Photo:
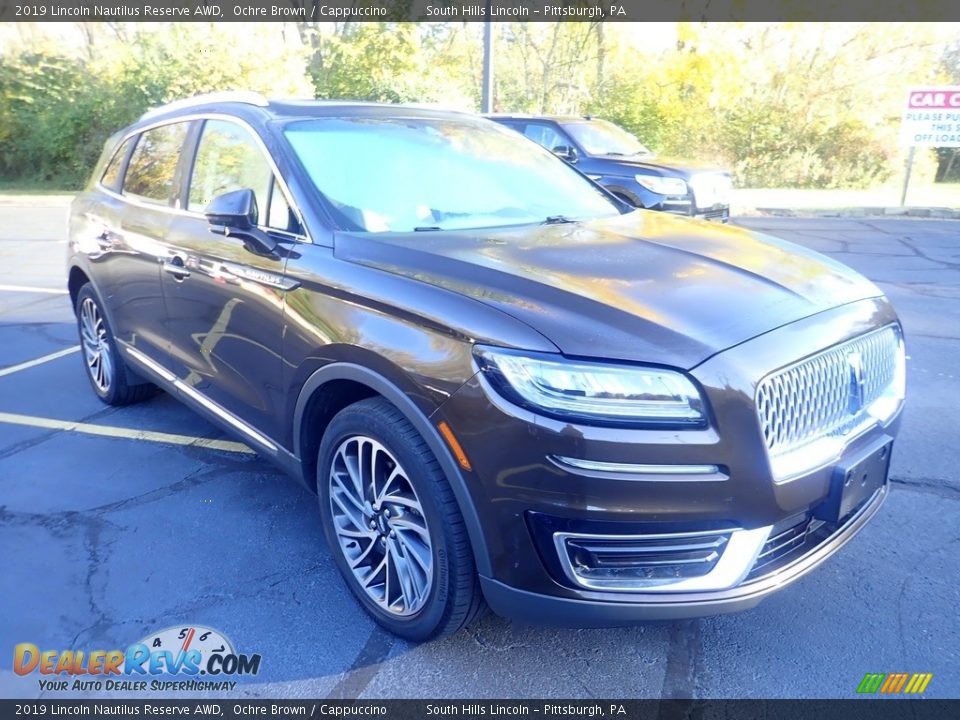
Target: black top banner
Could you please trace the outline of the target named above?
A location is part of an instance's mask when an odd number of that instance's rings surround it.
[[[491,21],[558,22],[723,21],[941,21],[960,20],[960,4],[954,0],[624,0],[615,1],[563,0],[551,2],[540,0],[361,0],[38,0],[32,1],[0,0],[0,22],[135,21],[139,22],[242,21],[271,22],[474,22]]]

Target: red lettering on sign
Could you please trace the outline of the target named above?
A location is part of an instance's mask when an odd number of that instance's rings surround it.
[[[915,108],[940,109],[953,108],[960,108],[960,91],[953,90],[949,91],[937,90],[917,90],[910,92],[908,100],[908,108]]]

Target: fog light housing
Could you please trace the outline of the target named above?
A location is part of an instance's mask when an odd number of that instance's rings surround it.
[[[567,578],[578,586],[592,590],[626,592],[676,592],[722,590],[739,584],[751,569],[763,544],[769,535],[769,526],[752,530],[738,529],[640,535],[601,535],[561,532],[554,533],[554,543]]]

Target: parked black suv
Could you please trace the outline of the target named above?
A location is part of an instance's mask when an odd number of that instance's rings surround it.
[[[486,116],[521,133],[557,155],[634,207],[669,212],[682,215],[725,222],[729,220],[732,179],[729,171],[705,164],[657,157],[632,134],[610,122],[589,117],[573,117],[502,115]]]
[[[86,371],[96,395],[114,406],[143,398],[153,382],[238,436],[317,493],[329,550],[359,601],[382,625],[409,639],[425,639],[463,627],[486,601],[499,613],[538,622],[598,625],[741,610],[812,569],[850,539],[876,511],[887,492],[887,469],[904,393],[904,351],[898,317],[878,289],[853,271],[816,253],[729,226],[710,226],[628,207],[550,153],[498,125],[475,116],[395,106],[310,102],[269,102],[258,96],[231,95],[177,103],[151,112],[110,140],[88,187],[73,202],[69,233],[69,291],[76,309]]]

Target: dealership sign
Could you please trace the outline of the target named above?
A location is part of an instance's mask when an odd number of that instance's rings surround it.
[[[901,143],[909,146],[960,147],[960,86],[942,86],[938,87],[914,88],[908,92],[906,106],[903,113],[901,131]]]

